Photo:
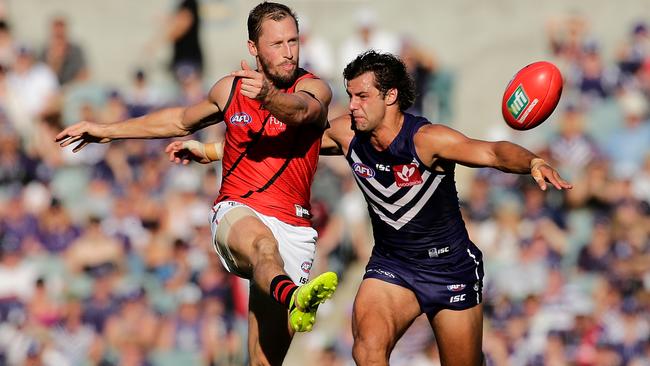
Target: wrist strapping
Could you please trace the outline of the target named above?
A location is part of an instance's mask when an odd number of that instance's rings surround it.
[[[530,166],[531,172],[534,170],[538,169],[540,166],[545,165],[547,164],[545,160],[541,158],[533,158],[530,163]]]
[[[224,144],[222,140],[221,142],[219,142],[204,144],[204,149],[205,155],[210,161],[214,161],[221,160],[223,157]]]

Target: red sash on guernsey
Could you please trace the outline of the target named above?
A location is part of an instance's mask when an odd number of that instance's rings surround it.
[[[259,101],[244,96],[240,93],[241,79],[237,78],[234,83],[230,98],[224,114],[226,129],[221,188],[215,203],[227,200],[236,201],[247,205],[264,215],[271,216],[291,225],[302,226],[310,226],[310,189],[317,166],[321,138],[324,130],[314,125],[290,126],[277,119],[261,106]],[[293,93],[298,82],[306,78],[317,78],[312,74],[299,68],[299,78],[284,92]]]

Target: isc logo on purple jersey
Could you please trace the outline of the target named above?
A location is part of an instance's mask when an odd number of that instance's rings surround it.
[[[355,174],[363,178],[372,178],[375,176],[375,172],[373,169],[366,165],[362,163],[354,163],[352,167]]]
[[[239,126],[244,126],[250,123],[252,120],[251,116],[244,112],[237,112],[230,118],[230,122],[232,125]]]

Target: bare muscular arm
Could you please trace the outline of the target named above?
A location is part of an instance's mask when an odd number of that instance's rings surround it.
[[[329,126],[324,132],[321,145],[320,155],[346,155],[351,141],[354,136],[354,132],[351,127],[351,119],[349,115],[345,115],[338,117],[329,122]]]
[[[56,140],[63,147],[79,142],[73,151],[78,151],[90,143],[106,143],[116,139],[139,138],[161,138],[185,136],[205,127],[223,121],[223,112],[220,108],[226,103],[233,81],[233,77],[227,77],[218,81],[210,90],[208,98],[188,107],[180,107],[168,108],[153,112],[144,116],[113,123],[104,124],[86,121],[79,122],[65,129],[56,136]]]
[[[572,186],[561,178],[557,171],[536,155],[519,145],[505,141],[491,142],[468,138],[461,133],[446,126],[433,124],[422,127],[414,137],[417,153],[425,164],[432,166],[437,159],[442,159],[455,162],[469,167],[492,167],[508,173],[531,174],[541,189],[546,190],[546,180],[558,189],[572,188]]]

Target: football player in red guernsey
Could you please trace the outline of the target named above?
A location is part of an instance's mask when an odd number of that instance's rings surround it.
[[[211,145],[207,147],[208,156],[223,159],[222,186],[210,215],[214,245],[224,265],[230,272],[251,280],[249,307],[249,351],[251,365],[280,365],[286,356],[294,331],[311,331],[318,305],[330,297],[337,287],[336,273],[327,272],[309,281],[309,274],[315,250],[316,232],[310,225],[310,188],[317,166],[321,137],[327,125],[327,109],[331,99],[331,90],[325,82],[299,67],[299,39],[297,18],[291,9],[281,4],[265,2],[253,8],[248,17],[248,51],[256,60],[256,69],[251,69],[244,60],[240,69],[215,82],[206,99],[192,106],[163,109],[141,117],[110,124],[100,124],[82,121],[67,128],[55,137],[62,147],[76,143],[75,152],[92,143],[106,143],[116,139],[137,138],[163,138],[188,135],[202,128],[224,121],[226,125],[225,145],[220,150]]]

